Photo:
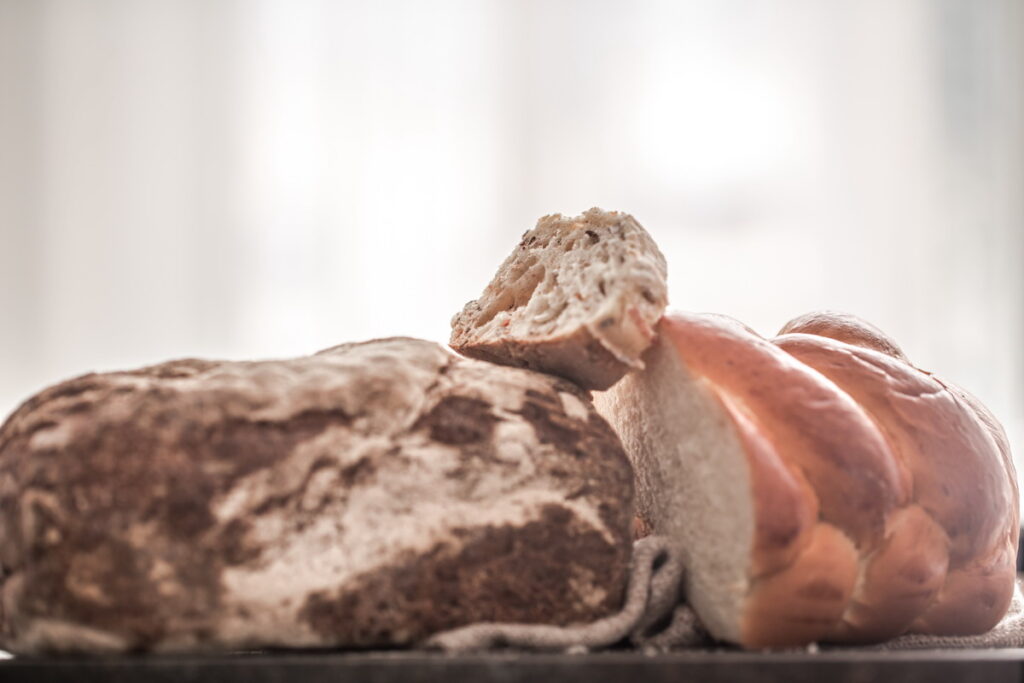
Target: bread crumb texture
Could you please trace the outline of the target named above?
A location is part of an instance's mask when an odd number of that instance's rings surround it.
[[[470,302],[453,319],[450,346],[464,354],[509,365],[528,367],[564,376],[589,389],[605,389],[629,370],[642,368],[641,355],[654,339],[654,327],[667,306],[666,263],[653,240],[631,215],[594,208],[575,218],[555,214],[541,218],[534,229],[527,232],[479,298]]]

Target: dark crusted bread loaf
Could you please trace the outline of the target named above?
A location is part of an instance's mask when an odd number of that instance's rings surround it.
[[[342,346],[300,359],[252,363],[183,360],[134,371],[80,377],[45,390],[22,405],[0,429],[0,561],[2,565],[2,647],[20,653],[55,651],[177,651],[272,647],[355,647],[410,644],[436,631],[478,621],[540,622],[560,625],[600,618],[620,607],[627,573],[632,505],[632,476],[618,439],[578,388],[560,379],[455,356],[435,344],[411,339],[391,339]]]
[[[643,369],[641,356],[654,339],[654,327],[667,306],[666,262],[653,240],[631,215],[592,208],[580,216],[570,218],[555,214],[541,218],[534,229],[525,233],[516,249],[504,262],[479,299],[470,302],[452,320],[451,346],[462,354],[503,364],[531,368],[569,378],[586,389],[607,389],[631,369]]]

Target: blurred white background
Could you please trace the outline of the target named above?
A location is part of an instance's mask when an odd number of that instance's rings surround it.
[[[302,354],[348,340],[400,334],[446,340],[450,316],[483,288],[499,262],[540,215],[599,207],[630,211],[650,230],[668,257],[673,306],[732,314],[767,334],[808,309],[831,308],[858,313],[892,333],[919,365],[938,371],[981,396],[1007,424],[1018,457],[1024,449],[1024,4],[1018,0],[676,1],[397,2],[112,0],[87,2],[0,0],[0,414],[44,385],[88,370],[116,369],[181,356],[248,358]]]

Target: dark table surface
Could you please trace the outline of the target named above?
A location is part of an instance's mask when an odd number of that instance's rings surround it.
[[[214,681],[252,683],[373,681],[379,683],[398,681],[459,683],[464,681],[541,682],[551,680],[581,682],[641,681],[646,682],[716,681],[854,682],[883,681],[962,681],[996,683],[1024,681],[1024,650],[887,652],[838,650],[810,653],[748,653],[725,650],[651,655],[635,652],[613,652],[572,655],[553,655],[505,653],[455,657],[420,653],[306,653],[176,657],[164,656],[79,659],[45,659],[17,658],[0,662],[0,681],[72,681],[86,683],[93,681],[190,682]]]

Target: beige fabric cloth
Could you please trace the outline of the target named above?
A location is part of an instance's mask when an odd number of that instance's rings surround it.
[[[1024,647],[1024,598],[1019,580],[1006,615],[991,631],[980,635],[943,637],[914,634],[902,636],[872,648],[888,650],[937,649],[974,649],[1017,648]]]
[[[486,650],[504,646],[539,651],[569,651],[578,652],[607,647],[628,639],[635,647],[656,651],[712,646],[715,642],[705,633],[691,608],[681,602],[682,561],[663,537],[652,536],[636,541],[624,608],[616,614],[590,624],[562,627],[546,625],[485,623],[475,624],[434,635],[424,643],[424,647],[453,653]],[[984,634],[972,636],[941,637],[915,634],[903,636],[879,645],[854,648],[829,647],[829,649],[892,650],[932,649],[984,649],[1024,647],[1024,596],[1018,582],[1008,613],[995,628]]]

